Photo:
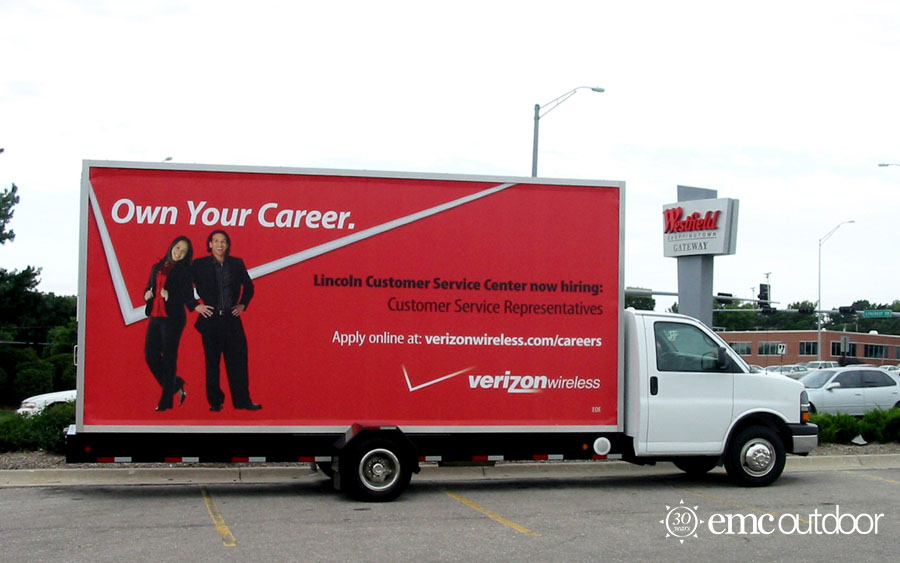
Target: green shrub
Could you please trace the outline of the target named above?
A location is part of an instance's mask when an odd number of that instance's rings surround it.
[[[61,454],[65,452],[65,431],[70,425],[75,423],[75,403],[62,403],[51,406],[32,419],[33,431],[40,449],[53,453]]]
[[[875,441],[880,443],[884,443],[896,440],[896,435],[890,437],[884,433],[888,426],[889,419],[900,417],[900,409],[885,410],[877,409],[872,411],[867,412],[859,422],[860,433],[866,441]]]
[[[882,432],[883,438],[885,442],[894,441],[900,442],[900,409],[896,408],[890,411],[883,430]]]
[[[10,417],[0,420],[0,451],[24,451],[43,450],[53,453],[64,453],[64,447],[65,443],[64,434],[66,428],[75,422],[75,403],[65,403],[50,406],[39,414],[31,416],[18,416]]]
[[[834,415],[826,414],[812,414],[811,421],[819,426],[819,443],[850,443],[856,436],[860,434],[860,423],[855,417],[845,414],[838,414]]]
[[[834,416],[835,440],[838,443],[849,443],[860,434],[859,420],[851,415],[840,413]]]
[[[817,414],[810,414],[810,422],[816,424],[818,427],[818,440],[820,444],[827,443],[831,443],[835,442],[835,433],[833,425],[832,416],[828,414]]]
[[[36,449],[37,441],[34,434],[31,422],[27,418],[20,416],[16,416],[0,421],[0,451],[17,451],[32,450]]]

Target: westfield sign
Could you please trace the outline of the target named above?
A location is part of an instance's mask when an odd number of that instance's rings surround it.
[[[683,206],[664,209],[664,233],[679,233],[695,231],[702,231],[717,230],[719,218],[722,212],[721,210],[713,211],[708,211],[703,215],[699,212],[695,212],[685,217]]]
[[[719,199],[689,200],[663,206],[664,232],[664,255],[668,257],[677,257],[697,255],[723,255],[735,253],[739,201],[734,199]]]

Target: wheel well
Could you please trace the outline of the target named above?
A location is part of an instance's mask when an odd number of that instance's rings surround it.
[[[793,437],[786,423],[778,417],[774,415],[766,413],[755,413],[740,420],[732,429],[729,435],[726,444],[726,452],[736,434],[747,428],[753,426],[764,426],[769,428],[778,434],[786,451],[790,453],[793,448]]]

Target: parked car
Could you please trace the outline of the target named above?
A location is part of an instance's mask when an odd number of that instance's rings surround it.
[[[821,369],[809,373],[800,379],[807,389],[811,412],[835,414],[839,412],[856,416],[860,416],[871,410],[882,409],[900,408],[900,378],[881,369],[852,366],[852,367]]]
[[[817,360],[815,361],[809,361],[802,364],[811,370],[816,369],[832,368],[836,368],[840,367],[838,362],[834,361],[825,361]]]
[[[768,373],[779,373],[794,379],[798,379],[809,373],[809,369],[803,365],[797,365],[789,364],[791,365],[775,366],[771,366],[765,369]]]
[[[38,414],[48,407],[59,403],[72,402],[76,401],[76,390],[61,391],[43,394],[27,398],[21,403],[20,407],[16,412],[21,415],[30,416]]]

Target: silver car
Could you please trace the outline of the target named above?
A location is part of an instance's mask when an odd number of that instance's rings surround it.
[[[882,409],[900,408],[900,379],[879,368],[859,367],[846,367],[815,370],[802,377],[800,381],[806,386],[812,412],[835,414],[839,413],[860,416],[871,410]]]

